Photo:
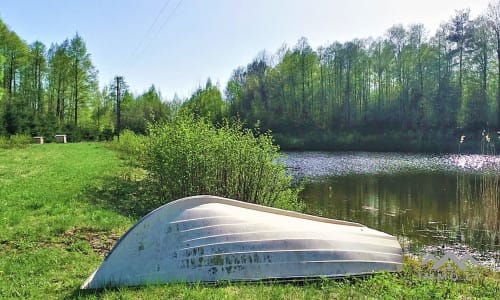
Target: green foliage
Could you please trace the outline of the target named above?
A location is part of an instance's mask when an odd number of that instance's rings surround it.
[[[266,134],[256,135],[251,131],[245,128],[239,123],[231,125],[227,123],[218,129],[202,117],[195,120],[191,117],[179,116],[174,120],[165,124],[151,126],[145,148],[144,157],[144,167],[149,173],[159,194],[164,201],[170,201],[187,196],[206,194],[216,195],[264,205],[292,209],[301,209],[297,191],[291,188],[292,177],[285,175],[285,166],[275,161],[279,157],[278,148],[272,144],[272,138]]]
[[[3,63],[4,65],[5,59],[0,52],[0,82],[3,82],[4,70],[4,68]],[[1,102],[2,97],[3,99],[3,95],[4,91],[3,86],[0,86],[0,104]]]
[[[90,55],[87,51],[86,45],[82,37],[77,34],[69,41],[69,46],[67,49],[67,54],[70,59],[70,66],[69,79],[71,100],[70,104],[71,110],[71,119],[73,120],[75,128],[77,128],[80,115],[82,114],[81,109],[88,107],[88,102],[94,97],[98,90],[97,75],[97,71],[91,62]]]
[[[144,152],[146,140],[146,136],[135,134],[133,131],[125,129],[120,135],[120,139],[116,138],[111,145],[115,149],[129,156],[137,158],[140,161]]]
[[[141,134],[145,134],[147,130],[147,124],[161,121],[167,119],[170,115],[170,109],[168,105],[162,102],[160,93],[156,90],[155,86],[151,86],[148,91],[139,96],[134,98],[130,93],[126,93],[124,97],[121,109],[122,119],[122,128],[128,129]]]
[[[10,137],[10,143],[13,148],[23,148],[28,146],[32,141],[32,140],[31,136],[22,134],[17,134]]]
[[[280,134],[287,145],[310,147],[317,144],[323,149],[339,150],[336,145],[361,145],[362,150],[378,149],[385,131],[392,133],[384,150],[417,149],[444,150],[447,145],[438,138],[443,132],[446,140],[454,136],[456,129],[473,130],[500,125],[500,57],[495,55],[500,46],[500,4],[492,3],[485,14],[472,19],[468,10],[459,10],[431,36],[427,32],[422,24],[391,26],[383,37],[337,42],[313,49],[303,37],[292,47],[282,46],[273,57],[263,52],[245,67],[240,67],[234,71],[227,85],[224,98],[210,80],[181,105],[162,102],[160,92],[153,86],[142,95],[134,96],[126,90],[122,91],[121,127],[145,135],[148,123],[164,121],[179,111],[206,118],[216,125],[228,116],[241,118],[248,124],[255,124],[260,120],[262,128]],[[95,68],[82,37],[77,34],[59,44],[52,44],[48,49],[39,41],[28,44],[0,20],[0,135],[22,133],[48,136],[62,131],[77,140],[87,139],[95,140],[106,127],[117,131],[117,107],[113,86],[108,86],[99,91]],[[413,137],[409,148],[404,137]],[[364,134],[378,127],[380,132]],[[330,138],[310,139],[311,136]]]
[[[25,148],[31,144],[32,140],[31,136],[22,134],[18,134],[8,137],[0,136],[0,149]]]
[[[227,106],[223,99],[221,94],[218,88],[212,85],[210,79],[208,79],[205,89],[199,89],[193,94],[191,98],[182,105],[181,110],[184,113],[192,114],[198,117],[202,117],[206,118],[215,124],[221,122],[227,113]]]
[[[112,141],[114,133],[112,128],[110,127],[106,127],[100,132],[99,136],[99,140],[102,141]]]
[[[273,57],[260,54],[246,67],[236,69],[228,82],[226,92],[231,116],[238,116],[251,125],[261,120],[262,127],[280,135],[279,143],[286,149],[290,144],[293,149],[366,150],[376,148],[386,151],[426,149],[437,152],[447,150],[448,141],[453,138],[458,126],[468,131],[500,124],[500,81],[493,74],[500,76],[498,66],[500,57],[493,55],[500,44],[491,43],[492,39],[500,38],[491,30],[492,23],[484,15],[471,20],[468,11],[456,11],[456,15],[438,29],[434,36],[428,36],[423,24],[391,26],[383,37],[363,40],[357,39],[343,43],[335,42],[315,50],[302,37],[293,48],[281,47]],[[489,17],[500,16],[500,6],[496,5]],[[500,28],[500,20],[496,17],[496,31]],[[440,133],[447,133],[445,140],[439,138]],[[385,138],[387,148],[379,147]]]
[[[10,146],[9,139],[7,137],[3,136],[0,135],[0,149],[6,149],[11,148]]]
[[[13,32],[0,19],[0,135],[10,135],[24,133],[33,135],[52,136],[58,133],[66,133],[71,141],[93,141],[99,139],[111,140],[109,129],[116,130],[116,116],[117,112],[115,90],[112,84],[99,91],[97,73],[87,49],[84,39],[78,34],[58,44],[53,44],[47,49],[43,43],[36,41],[29,45]],[[153,86],[143,94],[136,97],[127,91],[125,84],[122,91],[122,127],[144,134],[147,128],[146,124],[166,119],[170,114],[170,107],[162,102],[160,92]]]

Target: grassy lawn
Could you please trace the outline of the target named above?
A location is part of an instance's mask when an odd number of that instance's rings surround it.
[[[34,145],[24,150],[0,150],[0,254],[0,297],[39,298],[55,298],[71,295],[87,274],[100,263],[101,257],[93,251],[91,244],[106,244],[108,237],[120,234],[134,223],[134,219],[95,205],[87,199],[90,190],[99,188],[103,180],[120,170],[122,164],[115,153],[95,144],[48,144]]]
[[[134,177],[136,170],[114,152],[100,144],[90,143],[32,145],[26,149],[0,150],[0,299],[18,298],[23,299],[156,299],[318,299],[373,298],[394,299],[477,298],[494,299],[500,292],[498,274],[487,272],[474,282],[424,279],[419,277],[418,263],[407,263],[402,274],[382,274],[370,277],[345,280],[321,280],[308,283],[274,283],[199,285],[178,284],[135,288],[125,288],[102,291],[80,291],[79,286],[102,262],[103,256],[121,234],[125,232],[145,211],[138,211],[134,201],[140,202]]]

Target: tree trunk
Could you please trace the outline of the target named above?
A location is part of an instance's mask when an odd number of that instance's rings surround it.
[[[497,47],[497,53],[498,67],[498,71],[497,92],[497,129],[500,129],[500,31],[498,30],[496,31]]]
[[[14,73],[15,75],[14,66],[14,62],[15,56],[13,52],[12,51],[11,56],[9,70],[9,85],[8,89],[9,93],[9,101],[11,101],[15,90],[15,78]]]
[[[75,105],[74,110],[74,122],[75,128],[77,127],[78,123],[78,59],[76,59],[75,62],[75,90],[74,101]]]
[[[351,117],[351,105],[350,101],[351,87],[351,65],[350,61],[347,62],[346,77],[346,83],[345,96],[346,112],[347,116],[346,121],[346,127],[350,129]]]

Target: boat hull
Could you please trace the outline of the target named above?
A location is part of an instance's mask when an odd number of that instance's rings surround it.
[[[402,269],[402,250],[396,239],[391,235],[354,223],[323,218],[212,196],[194,196],[171,202],[153,211],[144,217],[123,236],[101,265],[83,284],[82,289],[180,282],[248,281],[271,279],[286,279],[320,277],[333,277],[368,274],[380,271],[396,272]]]

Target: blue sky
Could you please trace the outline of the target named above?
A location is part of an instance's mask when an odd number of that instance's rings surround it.
[[[399,23],[405,25],[422,22],[432,36],[439,24],[448,20],[457,9],[470,8],[473,17],[485,10],[489,0],[422,0],[416,1],[394,0],[256,0],[90,0],[0,0],[0,18],[22,38],[29,43],[39,40],[48,46],[52,43],[59,43],[78,32],[85,40],[94,64],[99,71],[99,79],[101,86],[109,83],[115,75],[123,75],[133,93],[141,93],[153,84],[160,89],[165,100],[172,99],[175,92],[181,97],[187,97],[209,77],[223,88],[234,69],[247,64],[263,50],[273,54],[285,43],[292,48],[299,38],[305,36],[314,48],[336,41],[342,42],[356,38],[379,37],[391,26]]]

